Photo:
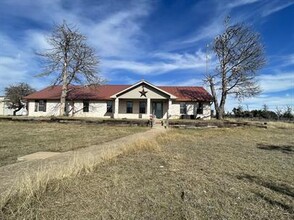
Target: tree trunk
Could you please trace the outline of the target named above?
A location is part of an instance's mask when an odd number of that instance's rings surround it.
[[[215,85],[213,81],[213,78],[211,78],[208,80],[211,92],[213,99],[215,109],[216,113],[216,118],[219,119],[219,116],[220,108],[218,104],[218,102],[217,95],[215,89]]]
[[[221,99],[221,100],[218,111],[217,118],[218,119],[223,119],[224,117],[225,111],[224,107],[225,107],[226,98],[226,94],[224,93],[223,93]]]
[[[60,101],[60,116],[66,116],[65,105],[66,107],[66,101],[67,91],[67,87],[68,86],[64,85],[63,84],[62,89]]]
[[[21,102],[20,100],[18,104],[19,107],[13,111],[13,116],[16,116],[16,113],[21,110],[24,106]]]
[[[20,107],[18,108],[17,109],[13,111],[13,116],[16,116],[16,114],[21,108]]]
[[[67,77],[67,56],[66,54],[63,68],[63,81],[61,94],[60,103],[60,116],[65,116],[67,115],[66,110],[66,98],[68,90]]]
[[[225,111],[224,106],[220,106],[218,111],[217,116],[216,118],[222,120],[220,119],[224,119],[224,117]]]

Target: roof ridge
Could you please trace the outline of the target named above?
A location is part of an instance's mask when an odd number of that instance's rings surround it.
[[[156,86],[159,87],[193,87],[196,88],[194,87],[203,88],[203,86]]]

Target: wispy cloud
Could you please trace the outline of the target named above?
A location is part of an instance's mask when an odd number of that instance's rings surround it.
[[[96,50],[98,55],[104,59],[108,57],[123,59],[138,57],[141,52],[139,49],[142,45],[138,39],[142,39],[143,35],[141,28],[141,20],[149,14],[151,9],[149,2],[144,0],[136,1],[130,1],[122,7],[117,8],[108,2],[101,2],[95,6],[87,8],[83,1],[77,0],[73,0],[71,6],[75,5],[81,7],[64,7],[64,2],[60,0],[51,0],[53,1],[42,0],[38,1],[28,0],[23,1],[15,0],[8,1],[4,0],[1,4],[0,13],[18,20],[26,19],[29,23],[37,22],[39,25],[22,30],[21,35],[17,36],[16,32],[12,32],[0,30],[0,40],[1,44],[0,59],[0,87],[3,94],[3,88],[12,83],[21,81],[34,83],[34,87],[39,88],[47,82],[33,76],[41,72],[41,67],[37,61],[36,51],[42,51],[49,48],[46,38],[50,33],[54,24],[58,24],[65,20],[70,24],[76,25],[83,34],[87,36],[89,42]],[[101,12],[97,16],[87,17],[89,13],[96,13]],[[47,84],[51,82],[49,78]]]
[[[227,8],[233,8],[242,6],[258,2],[259,1],[261,0],[232,0],[234,1],[229,1],[229,3],[224,5],[226,9]]]
[[[189,53],[156,53],[150,57],[155,57],[161,61],[147,62],[143,62],[126,60],[122,60],[108,59],[102,60],[102,67],[106,68],[106,69],[110,68],[114,70],[117,69],[129,71],[136,74],[141,75],[159,75],[163,74],[167,72],[178,70],[193,70],[191,69],[197,70],[205,68],[205,54],[200,50],[193,54]]]
[[[216,36],[222,32],[224,28],[224,20],[226,16],[230,15],[232,10],[235,8],[243,6],[252,4],[261,1],[259,0],[235,0],[233,1],[219,1],[216,5],[214,9],[210,11],[210,15],[207,21],[204,22],[205,25],[204,25],[191,35],[186,38],[187,39],[181,39],[180,44],[194,44],[200,41],[210,41]],[[234,23],[244,19],[243,18],[249,16],[240,14],[236,21],[234,19]]]
[[[200,77],[196,78],[191,78],[184,80],[167,80],[164,81],[162,80],[152,82],[156,85],[163,86],[206,86],[203,83],[203,79],[202,81]]]
[[[181,42],[183,44],[188,44],[195,43],[201,40],[205,40],[210,39],[216,36],[223,30],[223,20],[225,16],[226,15],[221,15],[223,16],[219,16],[223,19],[213,19],[212,23],[208,24],[201,28],[195,33],[194,32],[193,36],[189,37]]]
[[[273,1],[273,3],[268,5],[267,8],[266,6],[262,13],[262,16],[265,17],[282,10],[294,4],[294,2],[292,1],[279,1],[277,2]]]
[[[261,87],[264,93],[269,93],[280,92],[292,89],[294,89],[294,72],[281,72],[277,74],[264,74],[258,77],[258,79],[260,82]]]
[[[84,25],[83,28],[87,33],[87,35],[92,45],[96,47],[97,51],[101,56],[106,57],[122,57],[126,58],[130,57],[134,57],[140,53],[140,50],[138,50],[141,46],[139,40],[143,37],[143,33],[141,29],[141,23],[138,21],[148,15],[150,8],[147,4],[142,4],[135,8],[118,12],[109,16],[100,22],[99,23],[93,22],[88,26]]]

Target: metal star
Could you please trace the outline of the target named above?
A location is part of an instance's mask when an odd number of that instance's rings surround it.
[[[138,91],[142,94],[141,95],[140,97],[145,96],[146,98],[146,93],[149,91],[145,91],[143,87],[142,91]]]

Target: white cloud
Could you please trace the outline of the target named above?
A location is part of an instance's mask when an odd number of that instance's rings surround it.
[[[0,53],[0,74],[1,79],[0,84],[0,88],[3,94],[3,88],[13,83],[22,81],[34,83],[37,88],[44,86],[44,82],[51,83],[50,79],[43,80],[38,78],[33,77],[41,71],[41,66],[39,66],[35,52],[50,48],[45,38],[50,35],[53,24],[58,24],[65,19],[70,24],[76,25],[81,32],[86,35],[90,44],[96,49],[98,56],[105,58],[110,57],[119,59],[123,59],[137,56],[140,47],[138,39],[142,37],[143,33],[141,29],[142,19],[149,14],[151,9],[149,1],[130,1],[122,7],[117,8],[111,3],[107,2],[98,4],[92,8],[87,8],[82,1],[74,0],[71,2],[71,6],[75,4],[82,7],[64,7],[62,0],[54,0],[50,1],[44,0],[37,1],[29,0],[24,1],[12,0],[6,0],[0,3],[8,9],[10,8],[14,10],[5,10],[6,16],[10,16],[14,18],[24,18],[34,22],[38,22],[39,28],[23,30],[21,35],[16,38],[14,34],[8,35],[9,33],[5,34],[0,31],[0,41],[2,46]],[[98,13],[97,16],[88,17],[88,13]]]
[[[212,22],[207,25],[206,25],[201,28],[195,33],[190,37],[186,39],[181,42],[183,44],[188,44],[195,43],[201,40],[210,39],[216,36],[223,30],[223,21],[224,15],[220,15],[222,16],[218,16],[222,19],[213,19]]]
[[[260,83],[260,85],[263,91],[263,93],[270,93],[279,92],[291,89],[294,89],[294,72],[281,72],[278,74],[264,74],[258,77],[258,79]]]
[[[294,65],[294,54],[287,54],[289,55],[285,55],[281,57],[282,62],[284,63],[280,64],[284,67],[285,67],[289,66]]]
[[[25,46],[33,50],[39,51],[43,51],[50,48],[50,46],[47,41],[46,37],[49,36],[50,32],[32,30],[28,30],[26,33],[25,38],[25,40],[24,40],[26,44]]]
[[[111,15],[102,21],[98,23],[93,23],[89,26],[82,28],[86,30],[88,38],[92,45],[96,47],[97,51],[100,56],[107,57],[133,57],[137,55],[140,50],[137,49],[141,47],[139,44],[138,38],[143,35],[140,25],[139,19],[144,17],[144,16],[148,15],[149,7],[145,5],[141,5],[136,8],[119,12]]]
[[[286,3],[284,2],[281,4],[282,1],[278,1],[278,3],[277,5],[275,1],[273,4],[271,4],[263,10],[262,15],[264,17],[268,16],[272,14],[282,10],[294,4],[294,2],[293,1],[289,1]]]
[[[232,0],[234,1],[230,1],[227,5],[224,6],[227,8],[233,8],[242,6],[258,2],[259,1],[261,0]]]
[[[275,110],[277,106],[281,107],[285,107],[288,105],[294,106],[294,72],[281,72],[278,74],[274,74],[262,75],[258,77],[261,87],[263,89],[263,93],[256,97],[246,99],[241,102],[236,99],[232,96],[229,96],[226,103],[226,111],[231,111],[235,107],[241,105],[245,108],[249,107],[249,110],[257,109],[261,109],[264,104],[268,105],[271,110]],[[285,94],[284,96],[279,93],[287,90],[290,90],[290,92]]]
[[[203,83],[203,79],[202,81],[201,77],[197,77],[199,78],[193,78],[185,80],[180,80],[182,81],[176,80],[159,81],[154,81],[153,83],[154,85],[163,86],[204,86]]]
[[[205,60],[203,52],[198,51],[194,54],[186,53],[156,53],[152,56],[155,57],[160,58],[160,61],[151,62],[145,63],[147,62],[142,62],[126,60],[120,60],[108,59],[102,60],[102,67],[106,69],[110,69],[114,70],[116,69],[125,70],[141,75],[159,75],[168,72],[176,70],[181,70],[204,69],[206,64],[205,65]]]

